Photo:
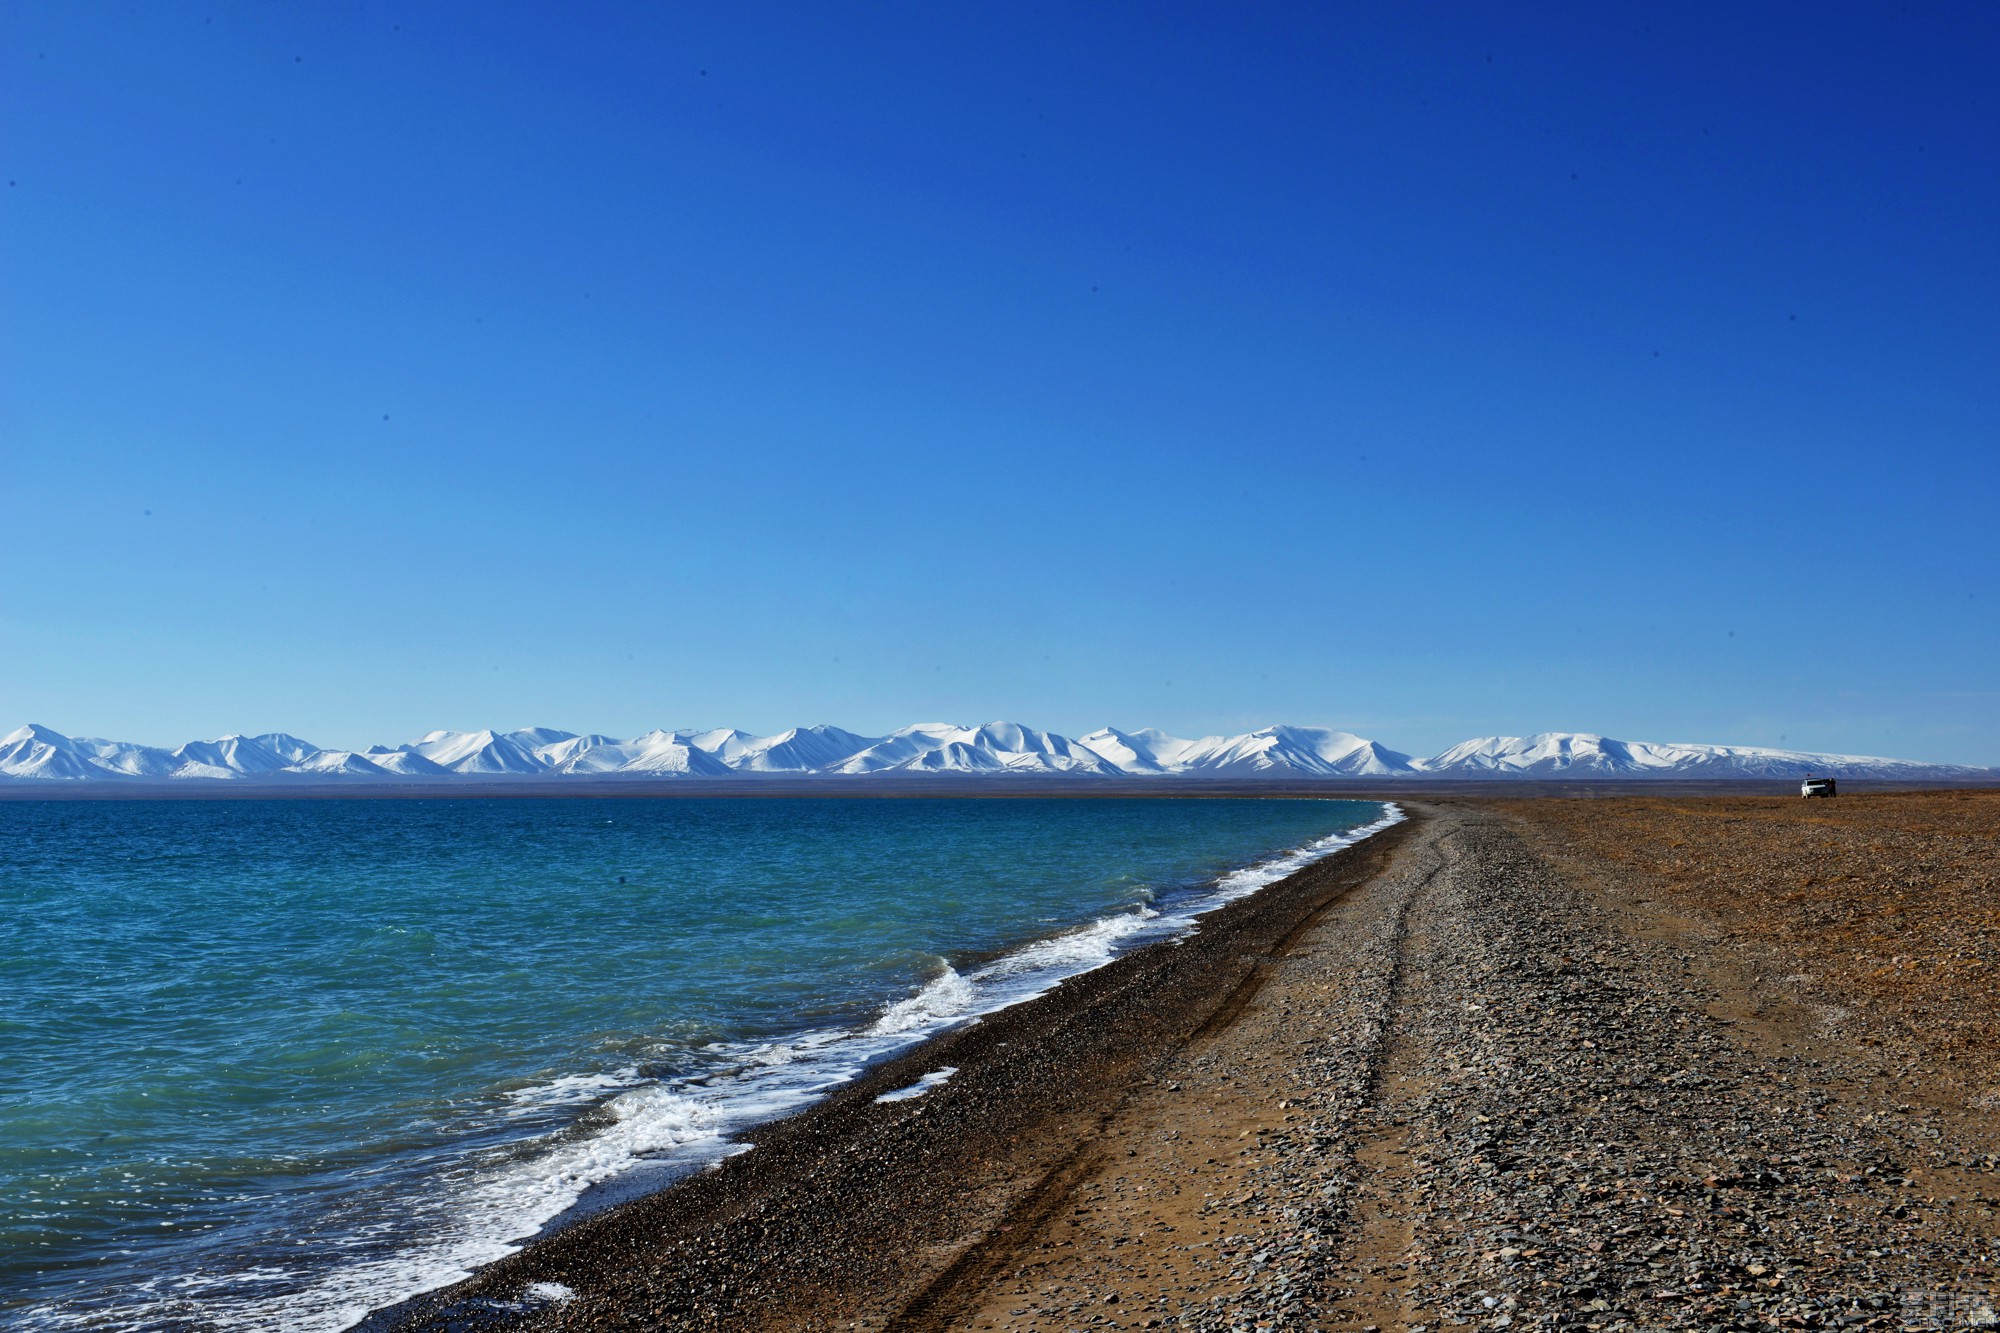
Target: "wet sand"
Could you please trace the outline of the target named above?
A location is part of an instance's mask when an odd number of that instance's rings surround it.
[[[1804,802],[1737,798],[1425,803],[1415,819],[1215,914],[1186,943],[1155,946],[925,1047],[760,1138],[759,1149],[683,1185],[563,1232],[398,1315],[403,1328],[1194,1329],[1969,1327],[2000,1288],[2000,1118],[1989,1095],[2000,890],[1992,874],[2000,795],[1964,792]],[[962,1072],[924,1097],[883,1105],[872,1098],[946,1064]]]

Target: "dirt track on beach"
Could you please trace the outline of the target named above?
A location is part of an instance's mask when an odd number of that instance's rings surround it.
[[[2000,1120],[1992,1093],[1998,794],[1957,792],[1804,803],[1759,799],[1436,803],[1408,824],[1217,914],[1189,941],[1142,952],[909,1056],[852,1091],[765,1134],[760,1147],[696,1181],[572,1229],[401,1315],[406,1328],[1225,1329],[1972,1327],[2000,1292]],[[962,1073],[923,1099],[877,1106],[872,1095],[945,1063]],[[534,1282],[560,1282],[577,1295],[554,1302],[528,1294]]]

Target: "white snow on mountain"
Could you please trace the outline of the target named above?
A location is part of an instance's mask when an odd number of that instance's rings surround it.
[[[261,747],[279,756],[289,764],[298,764],[323,751],[317,746],[286,733],[276,732],[262,734],[249,738]]]
[[[45,780],[84,780],[113,771],[92,762],[69,738],[37,724],[28,724],[0,738],[0,773],[10,777]]]
[[[456,774],[530,774],[544,771],[546,766],[523,742],[512,736],[486,730],[477,732],[432,731],[404,748]]]
[[[236,775],[267,774],[281,771],[294,761],[266,745],[261,739],[229,734],[216,740],[187,742],[170,753],[180,766],[170,775],[176,777],[208,777],[213,769]]]
[[[728,776],[731,770],[721,759],[705,750],[690,744],[678,734],[657,730],[624,744],[634,750],[633,756],[618,772],[653,775]]]
[[[1906,760],[1740,746],[1630,742],[1588,733],[1542,733],[1527,737],[1484,737],[1465,741],[1422,763],[1422,770],[1433,775],[1468,776],[1666,776],[1789,777],[1840,770],[1890,776],[1941,771],[1940,767]]]
[[[348,751],[321,750],[307,756],[288,768],[287,772],[324,777],[351,778],[381,778],[390,776],[389,772],[368,757]]]
[[[160,778],[170,776],[180,765],[171,752],[160,748],[94,738],[80,737],[73,739],[74,748],[92,762],[126,776],[141,778]]]
[[[1416,762],[1411,757],[1346,732],[1314,728],[1275,726],[1237,736],[1215,736],[1189,741],[1150,728],[1128,733],[1106,728],[1083,737],[1082,742],[1126,774],[1195,773],[1220,777],[1294,774],[1328,776],[1393,776],[1416,772]]]
[[[1924,764],[1914,761],[1741,746],[1623,741],[1587,732],[1470,739],[1428,759],[1417,759],[1345,731],[1279,725],[1238,735],[1183,739],[1152,729],[1100,729],[1077,739],[998,720],[979,726],[925,722],[874,738],[823,725],[759,736],[732,728],[657,730],[626,740],[532,726],[508,732],[435,730],[404,746],[374,746],[363,752],[323,749],[282,732],[190,742],[173,750],[95,738],[72,738],[35,723],[0,737],[0,780],[67,782],[384,780],[433,784],[472,779],[603,777],[678,779],[955,775],[1273,779],[1488,780],[1504,778],[1792,778],[1807,773],[1913,780],[1952,778],[2000,780],[2000,770]]]
[[[416,752],[383,749],[369,751],[361,756],[381,770],[385,775],[411,777],[444,777],[450,772]]]
[[[740,772],[808,774],[830,770],[875,743],[876,738],[860,736],[837,727],[822,724],[806,728],[796,728],[768,737],[757,738],[747,745],[741,758],[730,766]]]
[[[577,739],[574,733],[543,727],[528,727],[505,733],[505,737],[526,750],[533,752]]]
[[[938,723],[917,724],[897,731],[842,761],[833,771],[849,774],[912,772],[1113,774],[1121,771],[1101,755],[1073,739],[1004,722],[995,722],[974,728]]]
[[[683,729],[674,733],[677,740],[714,757],[726,767],[733,768],[750,753],[750,747],[759,739],[749,733],[733,728],[718,728],[701,731]]]
[[[1211,737],[1170,748],[1154,742],[1155,751],[1166,750],[1174,755],[1173,765],[1178,771],[1224,776],[1294,773],[1327,776],[1378,776],[1407,775],[1415,770],[1412,758],[1350,733],[1323,729],[1276,726],[1235,737]]]
[[[1092,751],[1123,773],[1157,775],[1170,771],[1155,755],[1150,738],[1134,733],[1127,733],[1108,727],[1099,729],[1080,738],[1078,743]]]
[[[952,737],[964,731],[962,727],[944,723],[919,723],[896,730],[838,764],[833,771],[848,774],[859,774],[889,771],[911,764],[924,754],[948,746]]]
[[[552,770],[562,768],[584,751],[600,745],[616,744],[614,738],[599,734],[571,735],[564,733],[554,733],[564,739],[545,742],[533,748],[530,752],[543,766]],[[537,731],[543,731],[547,729],[531,729]]]
[[[1104,728],[1084,739],[1086,743],[1133,772],[1174,772],[1179,770],[1188,749],[1202,743],[1173,736],[1158,729],[1147,727],[1127,732]],[[1133,755],[1136,767],[1116,756],[1128,751]],[[1101,746],[1094,738],[1103,738]]]
[[[548,772],[558,775],[584,774],[582,775],[615,773],[638,755],[634,742],[607,741],[596,745],[573,747],[552,757]]]
[[[244,774],[234,769],[220,765],[189,760],[181,762],[169,776],[176,780],[235,780],[243,778]]]
[[[675,739],[716,759],[728,769],[736,772],[808,774],[825,770],[878,742],[878,738],[859,736],[836,727],[821,725],[808,728],[796,728],[763,738],[731,727],[702,730],[684,729],[673,733]]]
[[[580,750],[552,771],[564,774],[597,774],[601,775],[719,777],[730,776],[730,769],[713,755],[689,744],[677,733],[656,730],[628,741],[600,743]]]

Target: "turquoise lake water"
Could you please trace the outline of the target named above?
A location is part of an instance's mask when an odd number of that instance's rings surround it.
[[[1311,800],[630,799],[0,803],[0,1198],[0,1328],[331,1330],[506,1253],[549,1221],[664,1181],[740,1149],[748,1128],[813,1100],[875,1060],[1193,923],[1198,913],[1340,845],[1385,814],[1378,803]]]

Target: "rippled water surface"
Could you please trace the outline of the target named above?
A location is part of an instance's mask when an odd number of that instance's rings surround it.
[[[367,1310],[496,1257],[608,1181],[663,1180],[730,1151],[744,1127],[803,1104],[887,1053],[1177,928],[1222,896],[1247,891],[1384,814],[1376,803],[1301,800],[664,799],[0,802],[0,1198],[0,1327],[341,1329]]]

